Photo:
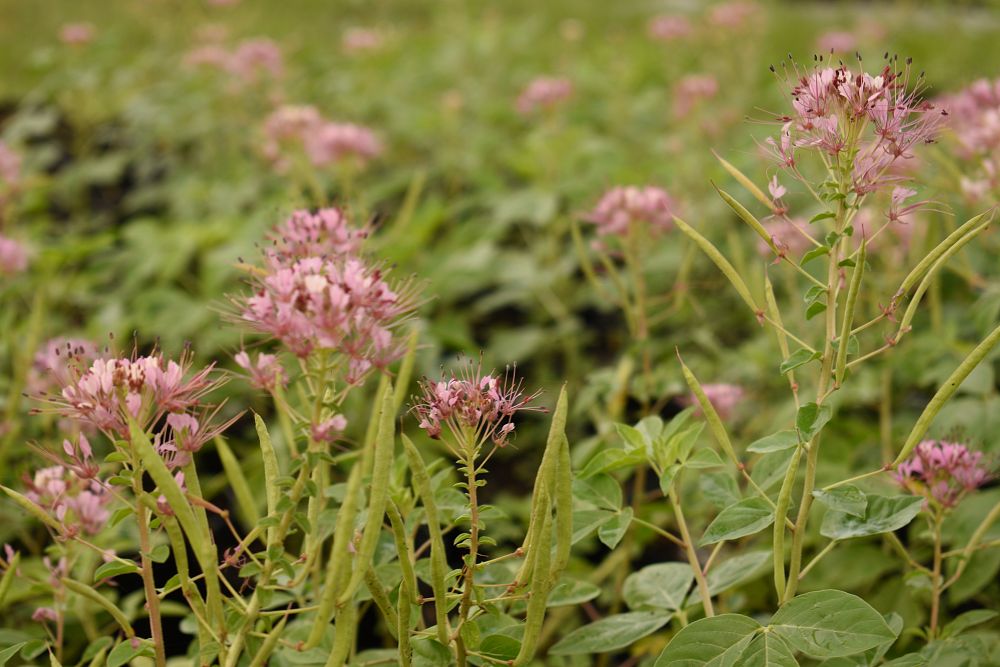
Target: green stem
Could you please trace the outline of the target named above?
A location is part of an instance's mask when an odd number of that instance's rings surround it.
[[[695,578],[706,617],[714,617],[714,609],[706,580],[691,538],[675,488],[673,486],[668,494],[685,547],[687,557]]]

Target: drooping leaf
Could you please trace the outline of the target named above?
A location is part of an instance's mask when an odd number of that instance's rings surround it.
[[[630,609],[637,610],[650,607],[672,611],[681,609],[694,578],[689,563],[661,563],[647,566],[633,573],[626,578],[623,589],[623,596]]]
[[[804,442],[808,442],[822,429],[832,416],[832,410],[829,404],[818,405],[817,403],[812,402],[802,405],[799,409],[796,418],[796,426]]]
[[[700,542],[702,546],[716,543],[723,540],[733,540],[756,533],[770,526],[774,520],[774,512],[770,505],[763,499],[759,497],[753,497],[738,502],[726,508],[711,522]]]
[[[800,348],[791,354],[787,359],[783,360],[779,367],[779,372],[783,374],[787,373],[816,359],[820,358],[821,354],[817,352],[808,350],[804,348]]]
[[[799,443],[798,432],[791,430],[783,430],[755,441],[748,447],[748,451],[756,453],[768,453],[776,451],[780,451],[794,447]]]
[[[589,478],[574,480],[572,485],[574,498],[590,503],[599,509],[618,511],[622,504],[622,490],[617,480],[603,472]]]
[[[739,659],[756,634],[761,630],[761,625],[750,617],[737,614],[723,614],[712,617],[700,619],[683,628],[670,642],[655,662],[654,667],[737,667]]]
[[[979,609],[966,612],[957,617],[943,628],[941,636],[946,639],[946,638],[955,636],[970,628],[992,620],[999,615],[996,611],[985,609]]]
[[[598,528],[598,538],[610,549],[614,549],[625,535],[632,521],[633,515],[633,511],[631,507],[627,507],[615,515],[609,520]]]
[[[550,649],[550,653],[557,655],[576,655],[608,652],[624,648],[638,640],[658,630],[668,622],[673,614],[661,612],[638,611],[612,615],[579,628],[569,633]]]
[[[869,495],[866,509],[863,516],[855,516],[842,511],[834,510],[828,511],[823,520],[820,531],[822,535],[834,539],[844,539],[871,535],[895,531],[909,524],[919,513],[924,500],[916,496],[905,496],[889,497],[877,495]]]
[[[806,593],[796,597],[785,604],[775,613],[769,624],[771,631],[777,633],[794,649],[815,658],[828,658],[856,654],[894,639],[896,635],[879,613],[859,597],[842,591],[832,590],[822,590]]]
[[[852,485],[844,485],[825,491],[820,489],[813,492],[814,498],[832,510],[842,512],[857,517],[864,517],[868,502],[867,497],[861,490]]]

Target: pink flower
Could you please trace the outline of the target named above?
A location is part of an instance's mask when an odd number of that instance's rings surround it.
[[[718,383],[702,385],[702,388],[713,407],[722,419],[726,420],[730,419],[743,398],[745,393],[742,387],[733,384]],[[697,400],[692,393],[682,401],[688,405],[697,405]],[[701,414],[700,408],[696,410],[696,414]]]
[[[12,276],[25,271],[28,265],[28,252],[26,247],[21,243],[13,239],[0,235],[0,275]]]
[[[353,54],[367,52],[375,51],[381,48],[384,43],[384,39],[382,35],[378,30],[363,28],[349,28],[343,33],[341,41],[342,49],[347,53]]]
[[[310,256],[333,257],[357,254],[360,250],[363,242],[368,236],[368,228],[355,228],[341,209],[332,207],[320,209],[314,213],[307,210],[295,210],[291,216],[270,235],[275,244],[275,251],[281,254],[284,259],[303,259]]]
[[[2,141],[0,141],[0,195],[4,190],[13,189],[20,183],[21,177],[22,158],[20,154],[15,151]]]
[[[779,250],[779,256],[789,254],[797,258],[808,250],[812,245],[807,236],[808,232],[807,223],[798,219],[776,218],[761,224]],[[758,253],[765,257],[773,256],[773,250],[762,238],[757,245]]]
[[[256,363],[252,362],[249,355],[246,351],[241,351],[234,356],[234,362],[249,373],[250,383],[255,387],[268,391],[273,391],[279,383],[282,387],[288,383],[287,374],[277,357],[271,354],[258,353]]]
[[[744,27],[758,11],[758,5],[742,0],[734,0],[715,5],[709,13],[708,19],[710,24],[720,28],[735,29]]]
[[[320,443],[330,443],[336,440],[343,432],[347,426],[347,418],[339,414],[331,417],[311,426],[311,435],[314,441]]]
[[[87,339],[59,337],[48,340],[35,354],[32,366],[29,372],[28,382],[29,392],[33,394],[40,394],[56,388],[61,389],[69,380],[73,372],[89,365],[98,355],[97,345]]]
[[[821,52],[839,53],[841,54],[853,52],[857,47],[857,40],[852,33],[844,31],[830,31],[821,35],[817,41],[817,49]]]
[[[264,131],[265,139],[264,154],[281,171],[287,170],[291,162],[286,153],[290,150],[303,152],[313,166],[321,168],[352,159],[361,164],[380,155],[384,149],[372,130],[356,124],[330,122],[324,119],[314,106],[283,106],[272,113],[265,122]]]
[[[104,483],[96,478],[96,472],[88,477],[82,477],[72,469],[63,465],[58,465],[39,469],[31,479],[25,479],[26,491],[25,496],[34,503],[47,511],[62,524],[64,534],[68,536],[76,535],[83,531],[89,534],[95,534],[102,530],[110,516],[107,506],[110,502],[112,497]]]
[[[681,79],[674,87],[674,114],[679,117],[687,116],[696,105],[701,101],[715,97],[718,92],[718,82],[712,75],[689,75]]]
[[[37,607],[31,617],[34,622],[38,623],[47,621],[52,622],[56,622],[59,617],[55,609],[51,607]]]
[[[540,411],[545,409],[530,404],[540,395],[539,391],[529,394],[524,393],[522,380],[516,377],[516,368],[509,367],[502,378],[491,374],[483,375],[481,367],[466,363],[457,375],[453,373],[448,379],[433,381],[425,378],[421,383],[422,395],[413,407],[419,421],[419,426],[435,439],[441,438],[445,428],[453,441],[448,446],[456,445],[461,452],[476,452],[484,443],[491,441],[498,447],[506,446],[515,428],[513,420],[516,413],[523,410]]]
[[[299,357],[307,357],[316,349],[327,349],[343,355],[351,362],[351,378],[359,381],[372,367],[384,368],[402,354],[403,348],[392,331],[413,309],[414,301],[408,285],[395,289],[384,279],[384,272],[352,256],[335,257],[309,257],[287,262],[272,262],[265,276],[257,279],[255,294],[239,302],[242,319],[255,329],[279,340]]]
[[[518,112],[524,115],[529,115],[541,110],[551,110],[571,98],[574,90],[573,84],[569,79],[560,77],[538,77],[530,82],[523,90],[517,99],[516,105]]]
[[[276,80],[282,77],[284,69],[281,51],[277,44],[270,39],[262,38],[256,38],[243,41],[237,45],[231,56],[227,69],[244,83],[249,84],[255,83],[266,76]]]
[[[663,15],[652,18],[648,25],[648,33],[651,38],[655,40],[667,42],[687,37],[692,33],[692,26],[687,18],[679,15]]]
[[[69,23],[62,26],[59,32],[59,38],[62,43],[73,46],[78,46],[88,44],[93,40],[95,33],[95,29],[93,25],[89,23]]]
[[[955,507],[966,493],[976,489],[990,479],[991,475],[984,465],[982,452],[972,452],[964,445],[945,441],[925,440],[917,445],[910,459],[899,465],[895,473],[896,480],[906,489],[946,508]]]
[[[675,201],[662,189],[652,186],[626,186],[613,188],[604,194],[594,209],[588,216],[588,220],[596,225],[599,236],[613,235],[618,236],[626,236],[634,224],[646,224],[653,233],[665,232],[673,228],[673,218],[677,209]]]

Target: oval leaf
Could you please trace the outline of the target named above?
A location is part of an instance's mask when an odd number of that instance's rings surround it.
[[[658,658],[653,667],[735,667],[739,658],[761,627],[759,623],[750,617],[737,614],[724,614],[712,617],[700,619],[683,628],[671,641]]]
[[[800,595],[782,606],[772,618],[769,626],[772,631],[778,634],[794,649],[815,658],[829,658],[856,654],[894,639],[896,634],[877,611],[857,596],[838,590],[821,590]]]
[[[576,629],[567,635],[550,649],[550,653],[557,655],[575,655],[608,652],[627,647],[634,642],[660,629],[670,620],[672,614],[659,612],[631,612],[610,616]]]
[[[774,512],[770,505],[763,499],[759,497],[754,497],[733,504],[723,510],[708,527],[700,542],[701,546],[709,545],[725,540],[732,540],[756,533],[770,526],[774,520]]]

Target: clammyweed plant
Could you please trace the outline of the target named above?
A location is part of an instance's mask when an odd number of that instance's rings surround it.
[[[880,469],[817,487],[823,434],[835,416],[835,398],[861,366],[891,352],[911,330],[918,306],[942,266],[989,225],[993,214],[984,212],[957,228],[913,265],[884,305],[873,313],[859,295],[882,284],[872,278],[880,267],[870,250],[886,240],[886,232],[928,203],[905,204],[916,192],[907,187],[907,160],[935,135],[942,112],[920,99],[922,80],[910,78],[910,67],[892,58],[875,75],[818,62],[812,69],[782,68],[792,109],[778,117],[782,130],[765,145],[778,164],[780,174],[803,187],[814,213],[808,222],[792,221],[783,200],[787,190],[774,175],[769,196],[728,162],[723,165],[769,212],[773,220],[764,224],[733,196],[720,189],[720,196],[769,248],[776,264],[789,267],[797,281],[786,281],[805,313],[788,313],[766,275],[761,299],[728,259],[693,226],[677,218],[676,223],[724,273],[757,320],[774,331],[783,358],[777,369],[787,377],[797,410],[793,424],[748,445],[746,453],[760,455],[749,474],[715,407],[689,368],[681,362],[683,374],[721,450],[747,481],[746,497],[733,485],[737,500],[724,508],[708,526],[699,544],[715,546],[705,565],[691,559],[704,618],[681,628],[657,660],[656,665],[795,665],[797,654],[832,662],[853,655],[849,664],[878,665],[903,629],[902,618],[892,614],[884,617],[858,596],[836,590],[816,590],[798,595],[799,584],[822,558],[848,539],[882,534],[930,591],[930,621],[920,633],[929,645],[919,653],[896,659],[892,664],[933,664],[944,640],[993,614],[982,610],[941,628],[941,594],[960,577],[971,555],[984,546],[983,537],[1000,515],[1000,506],[988,512],[961,548],[943,552],[941,534],[951,508],[990,476],[980,457],[961,445],[923,440],[938,413],[968,375],[1000,341],[1000,326],[975,347],[940,387],[893,456]],[[714,613],[711,602],[713,565],[719,546],[771,528],[771,559],[777,611],[770,618]],[[673,421],[663,432],[651,431],[648,419],[635,430],[623,429],[629,444],[618,456],[644,451],[669,496],[680,471],[705,463]],[[904,544],[895,533],[924,513],[933,550],[930,568],[916,560],[917,544]],[[889,496],[863,491],[857,483],[895,471],[895,478],[916,495]],[[814,500],[827,507],[818,535],[811,529]],[[676,512],[682,543],[690,547],[681,514]],[[874,335],[880,325],[888,325],[881,341]],[[955,559],[948,575],[946,560]]]
[[[281,437],[273,440],[263,417],[254,414],[264,492],[256,495],[245,471],[255,466],[241,459],[222,436],[241,414],[223,417],[228,406],[211,403],[211,396],[226,378],[210,366],[196,370],[190,350],[176,361],[161,353],[121,355],[69,340],[52,351],[53,389],[37,396],[42,412],[58,415],[67,437],[60,448],[37,448],[50,464],[25,481],[25,489],[0,488],[49,530],[44,573],[21,574],[21,555],[9,547],[1,561],[0,600],[25,585],[51,601],[33,612],[49,638],[5,647],[0,657],[50,655],[54,665],[70,660],[118,666],[142,656],[162,667],[177,650],[166,642],[165,617],[180,615],[182,629],[194,637],[186,651],[193,664],[232,667],[294,661],[333,666],[352,664],[528,664],[536,652],[549,598],[568,560],[572,522],[566,392],[560,393],[531,498],[530,518],[521,547],[484,559],[496,545],[483,530],[491,509],[477,500],[491,456],[511,440],[518,411],[542,411],[511,370],[499,377],[468,365],[461,374],[439,382],[426,380],[411,410],[430,436],[441,441],[463,475],[455,485],[450,469],[425,464],[421,451],[395,427],[414,365],[417,337],[403,330],[418,301],[412,281],[395,282],[361,252],[368,229],[353,226],[340,209],[296,212],[273,232],[260,264],[242,264],[252,290],[232,298],[231,319],[278,345],[273,352],[241,350],[234,359],[247,381],[272,399]],[[214,447],[235,500],[232,512],[207,500],[198,464],[210,442]],[[393,648],[358,651],[357,631],[369,609],[376,609]],[[354,392],[367,393],[367,425],[359,442],[348,439],[347,400]],[[453,571],[444,536],[458,525],[464,529],[454,543],[466,555]],[[142,595],[129,601],[113,592],[128,576],[142,579]],[[65,630],[82,626],[90,644],[77,656],[81,642]],[[372,394],[364,381],[377,373],[379,381]],[[454,505],[455,486],[464,492],[459,508]],[[165,582],[158,576],[169,566],[174,572]]]

